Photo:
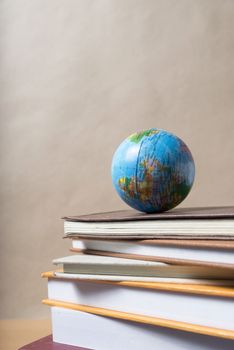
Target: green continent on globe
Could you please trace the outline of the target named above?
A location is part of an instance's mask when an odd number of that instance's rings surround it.
[[[152,129],[148,130],[139,132],[133,134],[128,137],[128,140],[135,143],[138,143],[144,138],[142,137],[149,136],[159,133],[160,130],[157,130]]]

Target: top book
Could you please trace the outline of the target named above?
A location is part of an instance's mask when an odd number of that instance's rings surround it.
[[[171,210],[167,212],[150,214],[143,213],[132,210],[125,210],[99,213],[77,216],[70,216],[64,217],[64,228],[65,236],[72,237],[93,237],[117,239],[140,239],[171,238],[175,238],[182,239],[186,238],[197,239],[234,239],[234,206],[227,207],[211,207],[189,208],[179,208]]]

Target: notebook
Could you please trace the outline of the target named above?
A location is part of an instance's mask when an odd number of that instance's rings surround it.
[[[150,214],[143,213],[133,210],[128,210],[116,211],[78,216],[70,216],[64,217],[64,232],[66,237],[93,237],[119,239],[135,239],[173,238],[182,239],[186,238],[199,239],[234,239],[234,207],[208,207],[204,208],[176,208],[164,213]]]
[[[218,331],[215,336],[210,336],[169,328],[151,325],[112,318],[100,316],[83,312],[57,307],[52,307],[52,315],[53,333],[54,341],[64,343],[75,345],[79,345],[88,348],[98,350],[140,350],[144,349],[151,350],[153,349],[178,350],[233,350],[234,346],[234,340],[219,338]],[[63,349],[66,350],[65,346]]]
[[[163,239],[147,240],[113,240],[73,238],[71,252],[82,252],[86,254],[109,256],[126,258],[131,259],[139,259],[162,262],[180,265],[201,265],[217,267],[234,267],[234,241],[228,240],[184,240]]]
[[[58,277],[62,279],[69,280],[89,281],[123,282],[137,282],[141,283],[150,282],[158,283],[183,284],[201,285],[220,286],[234,286],[234,279],[230,280],[231,279],[216,279],[180,278],[152,277],[148,277],[140,276],[142,277],[131,276],[111,275],[85,274],[69,273],[65,273],[60,270],[51,271],[42,273],[42,277],[47,278]]]
[[[48,278],[48,299],[43,303],[69,308],[72,304],[72,308],[77,310],[95,313],[97,308],[102,310],[101,315],[106,315],[106,310],[110,312],[121,312],[139,316],[186,323],[219,329],[232,331],[234,339],[234,327],[233,323],[234,305],[234,288],[229,287],[198,285],[179,285],[167,283],[155,283],[107,282],[70,280],[59,278]]]
[[[107,275],[115,275],[143,277],[160,277],[183,278],[202,278],[207,279],[211,278],[216,279],[233,279],[234,275],[234,268],[215,268],[208,266],[188,266],[172,265],[164,263],[143,260],[131,259],[91,255],[77,254],[52,260],[54,264],[63,266],[63,272],[67,273]]]

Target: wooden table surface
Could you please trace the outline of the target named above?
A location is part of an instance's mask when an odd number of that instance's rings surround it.
[[[34,341],[40,338],[51,334],[51,325],[49,319],[44,320],[0,320],[0,350],[16,350],[24,345]]]

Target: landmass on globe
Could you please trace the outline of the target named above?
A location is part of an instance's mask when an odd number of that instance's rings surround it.
[[[164,130],[154,128],[132,134],[125,140],[121,144],[114,155],[112,165],[112,175],[113,183],[118,193],[123,200],[132,207],[141,211],[148,212],[158,212],[168,210],[178,205],[188,194],[192,186],[194,180],[195,170],[194,162],[190,151],[184,142],[176,136]]]

